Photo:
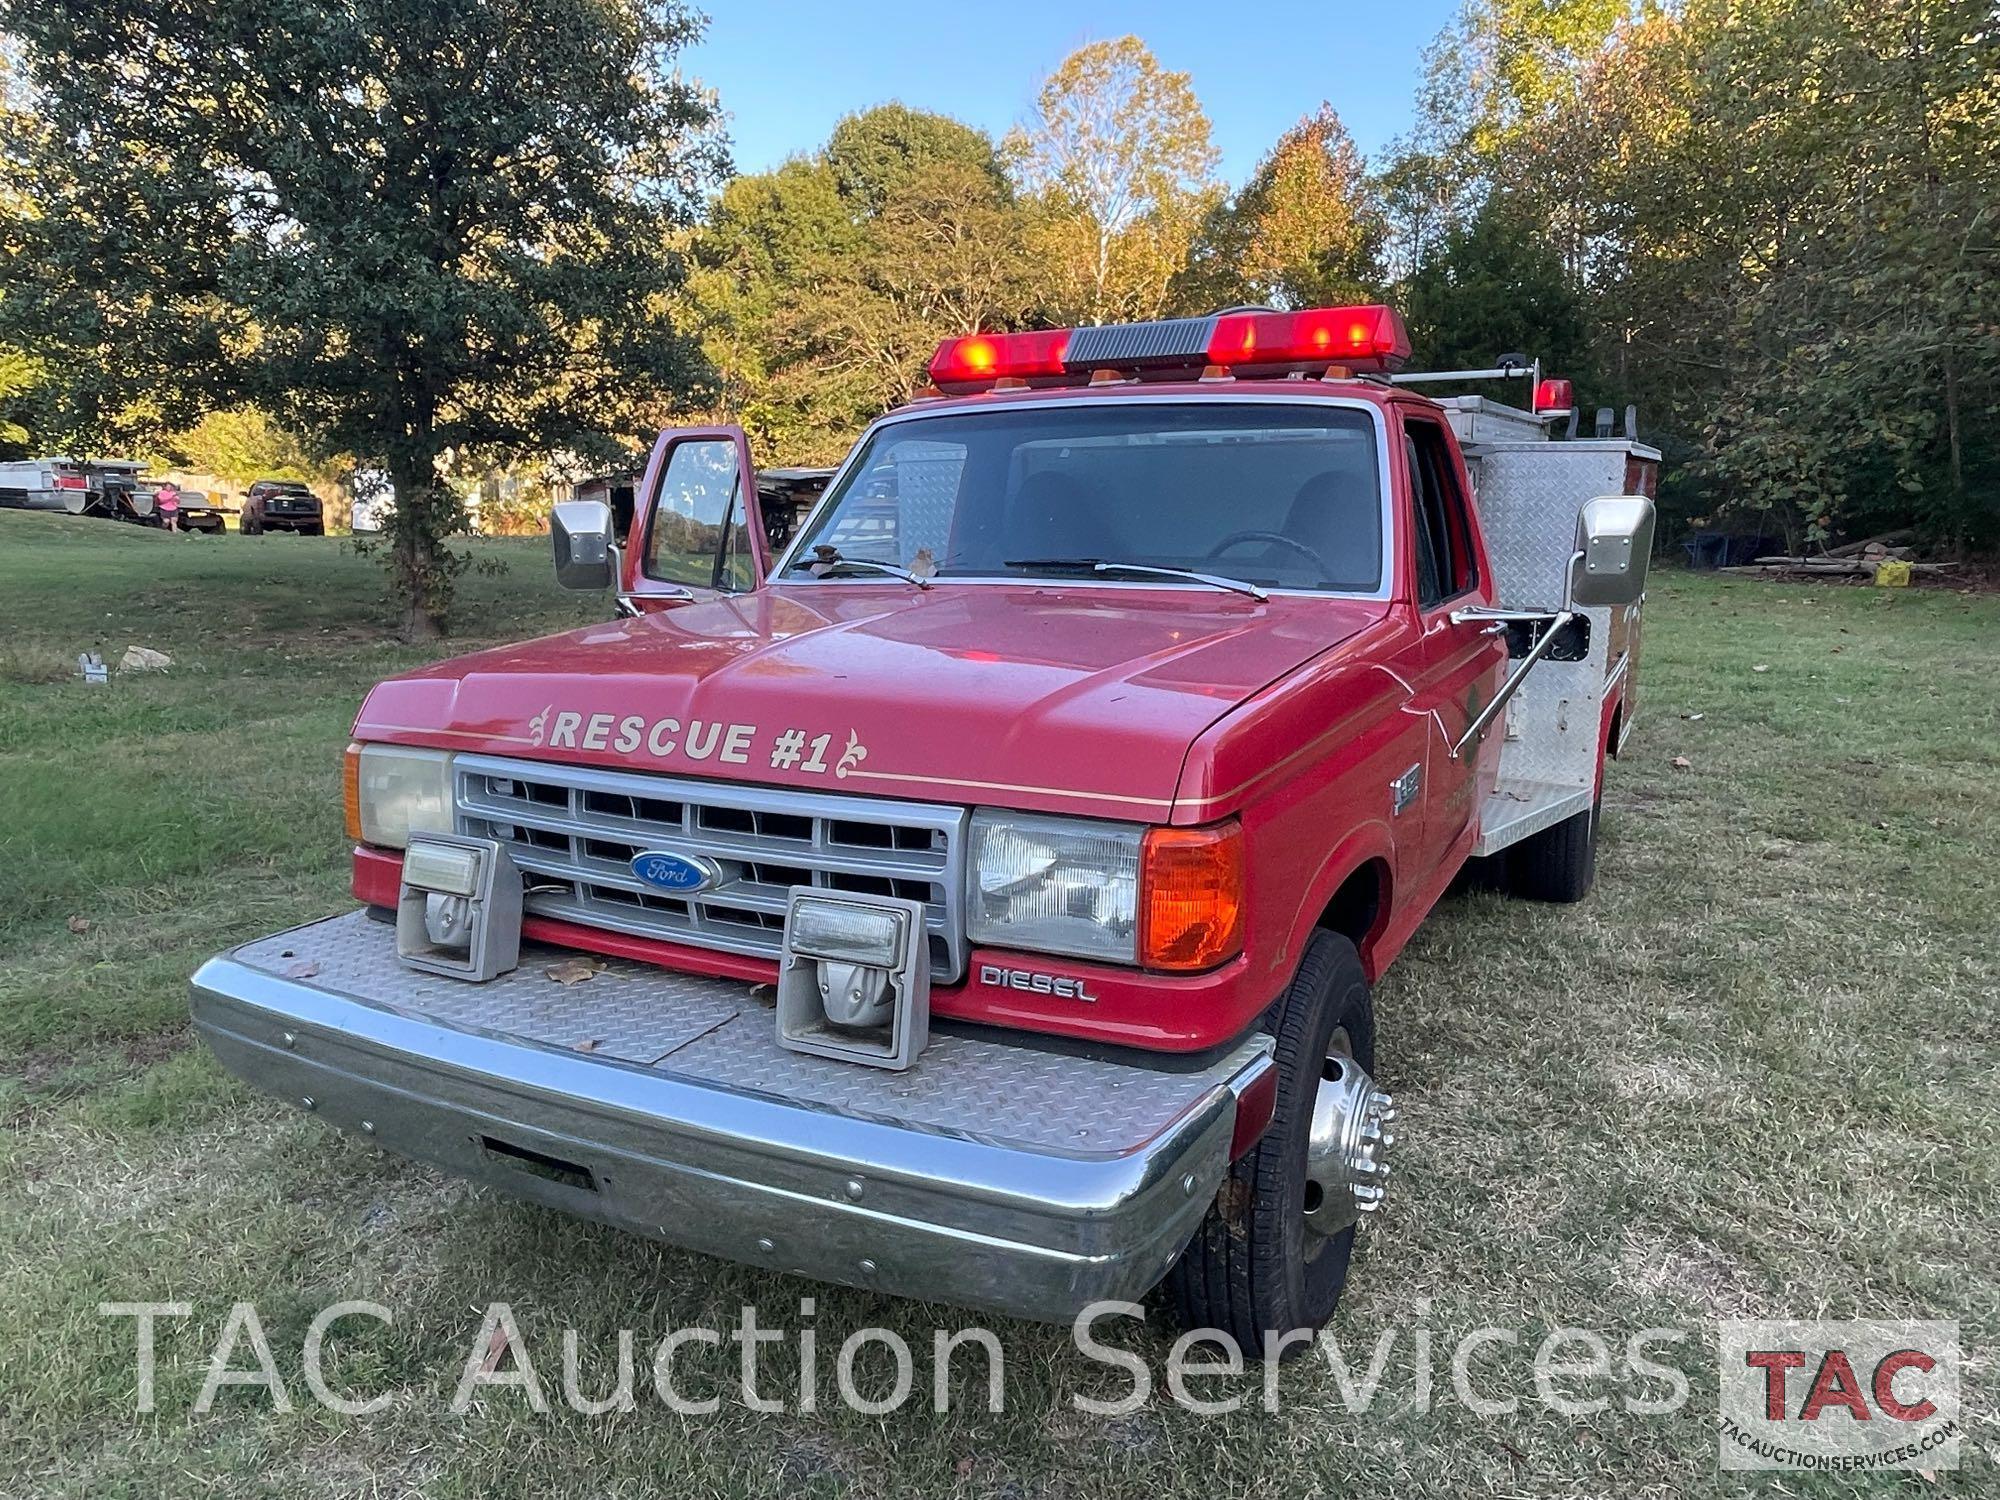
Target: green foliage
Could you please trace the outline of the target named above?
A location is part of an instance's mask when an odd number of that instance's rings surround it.
[[[18,349],[0,346],[0,454],[8,457],[29,456],[30,432],[26,425],[36,397],[47,384],[46,371],[40,362]]]
[[[996,195],[1004,198],[1011,192],[996,147],[986,134],[949,117],[890,103],[845,118],[836,125],[823,156],[842,198],[868,213],[879,213],[888,202],[913,190],[925,174],[941,169],[962,168],[984,176]]]
[[[729,183],[693,243],[689,295],[706,354],[723,377],[723,412],[742,422],[761,451],[788,462],[837,459],[863,423],[924,387],[926,365],[940,338],[1019,322],[1030,298],[1021,252],[1027,227],[988,138],[956,121],[891,104],[841,121],[824,153]]]
[[[1052,321],[1097,323],[1158,317],[1170,310],[1175,286],[1198,233],[1223,197],[1212,176],[1219,158],[1188,74],[1165,71],[1136,36],[1088,44],[1072,53],[1044,83],[1030,124],[1011,133],[1003,149],[1033,209],[1028,252],[1036,268],[1040,304]]]
[[[1489,366],[1502,355],[1513,351],[1541,360],[1546,371],[1579,380],[1586,375],[1587,333],[1583,301],[1539,223],[1505,195],[1494,194],[1468,223],[1451,228],[1404,284],[1402,302],[1413,340],[1415,368],[1452,369]]]
[[[1435,338],[1476,328],[1477,308],[1435,302],[1479,237],[1472,206],[1494,197],[1558,258],[1579,293],[1603,403],[1635,400],[1680,477],[1682,514],[1701,521],[1742,511],[1815,539],[1917,524],[1937,543],[1966,548],[2000,539],[2000,241],[1992,208],[2000,197],[2000,37],[1987,6],[1968,0],[1692,0],[1671,8],[1593,0],[1475,0],[1433,53],[1425,124],[1384,178],[1412,303]],[[1484,302],[1499,306],[1510,278],[1523,305],[1507,315],[1536,331],[1517,343],[1545,356],[1565,338],[1566,305],[1533,306],[1547,268],[1506,264],[1487,246]],[[1442,246],[1455,264],[1433,266]]]
[[[208,410],[252,400],[324,450],[380,462],[396,483],[388,549],[414,631],[437,628],[458,569],[443,541],[465,527],[463,508],[438,477],[449,454],[591,449],[657,421],[657,393],[698,387],[704,367],[668,311],[683,274],[673,241],[691,219],[700,184],[722,164],[707,100],[671,70],[699,23],[673,0],[362,0],[336,8],[294,0],[225,0],[191,9],[165,9],[142,0],[64,7],[0,0],[0,26],[20,39],[40,112],[9,135],[4,240],[9,291],[0,308],[0,333],[63,355],[82,376],[66,397],[69,428],[117,437],[121,425],[186,428]]]
[[[1327,306],[1367,299],[1379,290],[1384,226],[1381,211],[1350,136],[1331,107],[1324,104],[1284,134],[1235,198],[1209,215],[1182,279],[1181,305],[1191,312],[1244,302],[1293,307]]]
[[[924,388],[928,361],[941,337],[1027,324],[1160,315],[1187,299],[1185,267],[1198,227],[1220,205],[1207,126],[1184,75],[1164,72],[1135,38],[1086,47],[1067,60],[1042,90],[1036,123],[997,149],[988,136],[955,120],[891,103],[842,120],[821,152],[728,184],[691,242],[687,303],[708,358],[722,377],[720,414],[741,421],[762,453],[789,462],[834,460],[866,421]]]
[[[246,406],[211,412],[187,431],[166,440],[174,458],[194,471],[211,474],[238,484],[249,484],[260,478],[331,479],[339,469],[324,462],[291,433],[258,408]]]

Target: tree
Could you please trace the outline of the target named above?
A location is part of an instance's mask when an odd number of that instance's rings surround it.
[[[690,245],[691,270],[687,288],[689,325],[699,330],[704,352],[720,376],[718,415],[741,422],[762,452],[801,462],[824,456],[822,435],[850,425],[866,412],[869,394],[853,380],[836,380],[821,363],[826,351],[816,321],[825,286],[861,251],[862,231],[825,163],[799,157],[770,172],[736,178],[721,191]]]
[[[1044,83],[1031,123],[1009,134],[1003,149],[1034,210],[1030,251],[1044,278],[1041,296],[1053,321],[1101,322],[1158,317],[1168,309],[1172,291],[1202,223],[1223,196],[1211,177],[1220,158],[1187,74],[1164,71],[1137,36],[1088,44],[1070,55]]]
[[[1023,218],[988,137],[956,121],[890,104],[844,119],[823,152],[728,184],[693,243],[689,299],[707,353],[723,377],[722,411],[740,420],[762,450],[794,462],[837,459],[864,423],[923,388],[927,362],[942,336],[1014,324],[1027,306]]]
[[[1980,0],[1692,0],[1670,6],[1605,0],[1475,0],[1439,46],[1425,93],[1425,157],[1409,174],[1421,197],[1430,166],[1470,174],[1459,203],[1503,202],[1516,239],[1552,247],[1575,291],[1609,405],[1635,400],[1671,460],[1672,504],[1693,521],[1747,512],[1816,538],[1918,524],[1936,541],[1971,548],[2000,535],[2000,257],[1992,206],[2000,200],[2000,30]],[[1411,303],[1433,338],[1477,324],[1467,295],[1512,317],[1548,277],[1479,236],[1430,233],[1411,273]],[[1441,243],[1452,251],[1453,267],[1425,276]],[[1467,258],[1491,273],[1463,285]]]
[[[986,134],[950,117],[891,103],[843,118],[836,126],[823,155],[842,199],[864,214],[880,213],[885,204],[915,187],[926,173],[959,168],[983,176],[996,196],[1011,195],[997,148]]]
[[[152,423],[181,428],[210,408],[252,400],[320,447],[381,462],[397,490],[387,548],[412,635],[440,630],[459,566],[444,541],[466,527],[464,506],[438,474],[452,453],[587,449],[641,423],[633,392],[690,392],[702,378],[699,355],[668,314],[682,271],[672,246],[721,160],[708,100],[670,67],[699,24],[676,0],[352,0],[338,7],[293,0],[218,0],[193,8],[120,0],[69,7],[0,0],[0,27],[19,39],[38,101],[39,130],[10,134],[7,171],[33,207],[1,222],[10,292],[0,307],[0,336],[63,352],[94,373],[72,402],[72,421],[104,430],[143,391]]]
[[[1575,378],[1586,374],[1588,330],[1581,295],[1536,221],[1504,194],[1491,194],[1469,224],[1446,232],[1436,251],[1417,269],[1403,288],[1403,307],[1411,332],[1415,366],[1442,369],[1488,368],[1502,355],[1513,351],[1540,360],[1549,372]]]
[[[1385,224],[1357,150],[1332,107],[1325,104],[1283,134],[1233,201],[1211,214],[1190,259],[1183,305],[1210,307],[1245,301],[1292,307],[1325,306],[1367,300],[1379,288]]]
[[[328,464],[264,412],[251,406],[209,412],[189,430],[168,439],[163,444],[169,456],[196,472],[209,474],[245,486],[263,477],[331,480],[350,465]]]
[[[1635,370],[1660,383],[1673,423],[1687,433],[1708,509],[1774,510],[1803,522],[1813,537],[1918,523],[1936,539],[1962,547],[1994,540],[2000,521],[1993,498],[2000,467],[2000,267],[1991,206],[2000,199],[2000,142],[1991,126],[2000,102],[2000,38],[1987,7],[1964,0],[1906,0],[1874,6],[1846,0],[1702,0],[1626,34],[1588,99],[1603,136],[1614,138],[1599,185],[1602,221],[1621,252],[1605,281],[1605,305],[1621,315],[1620,342]]]

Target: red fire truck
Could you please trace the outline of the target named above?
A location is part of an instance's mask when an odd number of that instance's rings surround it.
[[[553,542],[563,583],[616,590],[618,619],[417,669],[376,686],[359,712],[344,767],[356,910],[243,945],[194,976],[193,1016],[227,1067],[347,1131],[517,1194],[711,1253],[836,1281],[1055,1320],[1166,1283],[1179,1317],[1250,1342],[1320,1326],[1341,1293],[1358,1224],[1383,1201],[1393,1134],[1394,1041],[1378,1037],[1369,989],[1470,858],[1484,855],[1522,896],[1575,901],[1591,886],[1602,770],[1630,727],[1656,454],[1625,437],[1577,438],[1565,383],[1536,381],[1533,409],[1414,393],[1401,319],[1378,305],[953,338],[931,364],[937,390],[871,425],[790,541],[774,547],[743,434],[732,427],[667,432],[653,451],[626,546],[601,502],[558,507]]]

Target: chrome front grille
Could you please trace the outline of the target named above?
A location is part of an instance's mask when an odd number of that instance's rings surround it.
[[[775,957],[779,953],[788,892],[796,885],[924,901],[934,980],[956,983],[966,968],[962,901],[965,809],[699,781],[482,756],[459,756],[453,763],[457,831],[500,841],[528,877],[523,909],[530,913],[626,933],[745,954]],[[629,865],[634,854],[651,849],[706,856],[722,867],[721,881],[691,896],[668,893],[637,879]]]

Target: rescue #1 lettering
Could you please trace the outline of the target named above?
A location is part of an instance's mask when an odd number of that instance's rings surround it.
[[[759,731],[756,725],[690,719],[685,726],[677,718],[556,711],[550,704],[528,722],[528,739],[537,747],[636,754],[642,750],[659,760],[677,754],[688,760],[744,765],[751,763]],[[810,735],[803,729],[789,728],[776,735],[769,752],[769,768],[824,775],[830,769],[836,778],[845,779],[867,756],[868,752],[852,729],[836,759],[828,763],[835,737],[832,733]]]

